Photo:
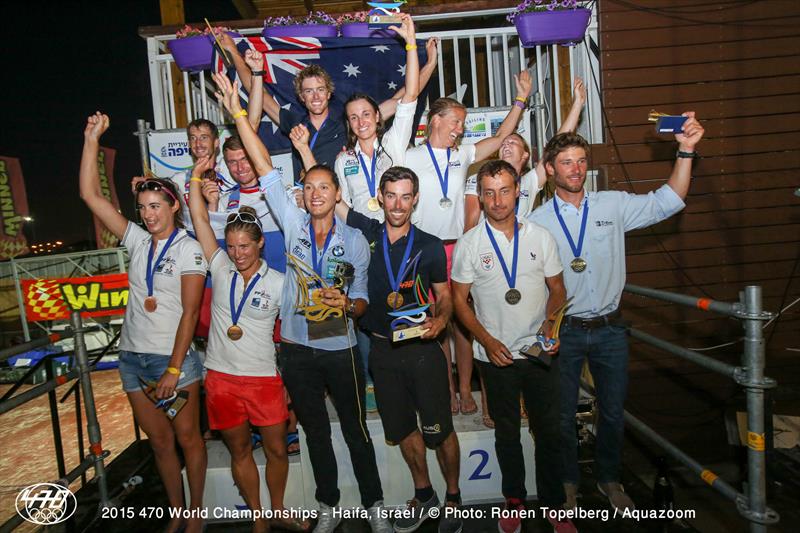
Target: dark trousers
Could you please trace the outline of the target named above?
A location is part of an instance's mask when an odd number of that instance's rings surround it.
[[[558,359],[556,357],[549,368],[539,363],[526,360],[515,359],[512,365],[500,368],[491,363],[478,362],[485,384],[489,414],[495,423],[495,448],[502,477],[502,493],[507,498],[518,498],[524,500],[527,495],[525,484],[525,467],[520,436],[520,393],[529,417],[531,434],[535,441],[536,484],[539,502],[550,507],[560,507],[565,501],[562,479],[562,466],[560,448],[559,408],[560,404]]]
[[[283,380],[291,397],[295,413],[307,437],[306,442],[316,484],[316,499],[332,507],[337,505],[340,497],[337,465],[331,439],[331,427],[325,403],[325,394],[327,390],[336,409],[360,491],[362,504],[366,509],[383,498],[382,489],[375,458],[374,448],[366,425],[364,400],[365,392],[364,370],[357,349],[334,351],[315,349],[306,346],[283,342],[281,346],[281,372]]]

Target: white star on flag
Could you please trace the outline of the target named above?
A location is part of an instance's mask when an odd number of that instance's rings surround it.
[[[352,76],[357,77],[360,72],[359,67],[355,66],[351,63],[347,65],[344,65],[345,68],[344,68],[343,72],[347,74],[348,78]]]
[[[264,117],[262,120],[263,123],[264,121],[269,122],[272,126],[272,133],[274,134],[279,129],[278,125],[274,122],[273,122],[267,117],[266,113],[264,113]],[[283,109],[289,110],[291,106],[291,103],[288,103],[280,107]]]
[[[403,76],[405,76],[406,66],[407,65],[398,65],[398,67],[397,71]]]
[[[388,46],[384,45],[378,45],[370,47],[371,48],[377,52],[384,53],[389,51],[389,50]]]
[[[394,81],[388,83],[388,85],[389,89],[394,90],[396,90],[397,86],[397,85]]]

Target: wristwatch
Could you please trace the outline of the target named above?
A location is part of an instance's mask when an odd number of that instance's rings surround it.
[[[695,151],[689,152],[678,150],[675,157],[680,158],[691,159],[695,159],[699,158],[699,154]]]

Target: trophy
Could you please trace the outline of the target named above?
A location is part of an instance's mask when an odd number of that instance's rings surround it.
[[[174,391],[170,398],[158,399],[155,394],[157,383],[146,381],[139,377],[140,388],[148,399],[155,404],[156,409],[162,410],[170,420],[174,419],[187,402],[189,395],[189,391]]]
[[[421,250],[414,258],[405,265],[399,276],[399,280],[404,280],[410,271],[414,280],[412,288],[414,300],[403,306],[404,298],[397,292],[390,293],[387,299],[387,304],[394,310],[388,313],[393,319],[390,324],[392,332],[392,341],[396,342],[416,338],[425,334],[429,330],[421,325],[427,318],[427,310],[431,304],[426,297],[427,291],[423,288],[420,276],[415,273],[421,256]]]
[[[372,8],[368,13],[368,29],[385,29],[393,25],[400,26],[401,20],[398,16],[400,12],[399,6],[405,3],[405,0],[398,2],[366,2]]]
[[[555,310],[547,317],[547,321],[554,322],[551,331],[551,336],[548,340],[544,333],[543,324],[538,330],[536,336],[536,341],[531,345],[523,348],[519,353],[531,359],[536,360],[549,367],[552,362],[553,356],[549,353],[558,342],[560,328],[566,310],[569,306],[573,298],[568,298],[560,307]]]
[[[657,133],[682,133],[682,127],[688,118],[684,116],[679,116],[669,115],[651,110],[648,116],[648,121],[656,123],[656,129]]]
[[[338,263],[334,271],[334,285],[329,285],[322,277],[317,274],[311,266],[291,254],[286,254],[293,269],[294,277],[297,287],[295,304],[296,312],[303,314],[307,322],[309,340],[316,340],[327,337],[347,334],[347,319],[343,309],[329,306],[322,302],[322,290],[330,288],[342,290],[351,281],[354,274],[354,267],[348,263]]]

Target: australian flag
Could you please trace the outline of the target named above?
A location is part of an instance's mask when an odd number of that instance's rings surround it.
[[[405,84],[405,72],[406,54],[404,41],[397,39],[358,38],[264,37],[236,38],[237,46],[242,56],[249,47],[265,55],[265,86],[281,107],[293,110],[303,109],[294,92],[293,80],[302,69],[311,64],[319,64],[330,74],[335,86],[334,98],[343,106],[350,95],[356,92],[367,93],[379,103],[389,98]],[[258,135],[272,153],[281,153],[291,149],[291,142],[264,113]],[[231,79],[239,80],[234,67],[226,68],[216,49],[212,67],[217,72],[226,72]],[[420,67],[427,61],[424,41],[418,41]],[[417,123],[425,106],[417,106]],[[246,100],[246,92],[242,89],[239,94]],[[425,98],[423,91],[418,99],[423,102]]]

